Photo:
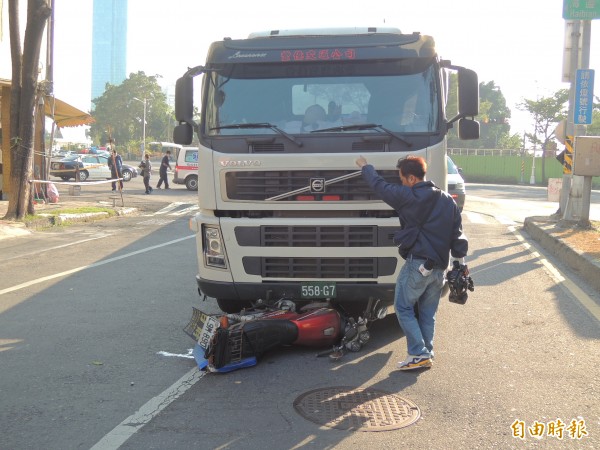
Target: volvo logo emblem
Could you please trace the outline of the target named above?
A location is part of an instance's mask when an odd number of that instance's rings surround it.
[[[325,179],[323,178],[311,178],[310,181],[310,192],[313,193],[324,193],[325,191]]]
[[[258,160],[219,160],[219,164],[223,167],[245,167],[260,166],[261,162]]]

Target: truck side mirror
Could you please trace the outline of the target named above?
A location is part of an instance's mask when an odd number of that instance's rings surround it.
[[[184,145],[190,145],[192,141],[193,135],[193,126],[188,123],[182,123],[182,124],[175,126],[173,133],[173,142],[177,144]]]
[[[183,76],[177,80],[175,92],[175,116],[177,121],[181,123],[184,122],[189,123],[193,123],[193,78],[189,76]]]
[[[465,117],[476,117],[479,113],[479,86],[477,73],[472,70],[464,68],[460,68],[458,71],[458,110],[460,116]]]
[[[480,124],[476,120],[463,118],[458,121],[458,135],[459,139],[464,140],[472,140],[480,138]]]

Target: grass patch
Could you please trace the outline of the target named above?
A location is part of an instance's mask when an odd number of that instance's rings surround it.
[[[103,212],[107,213],[111,216],[116,215],[116,213],[114,209],[106,207],[86,206],[80,206],[82,207],[64,208],[48,210],[43,210],[38,214],[50,215],[55,216],[63,214],[81,214]],[[37,217],[38,213],[36,215],[31,217]]]
[[[113,209],[108,207],[86,206],[79,207],[50,209],[41,209],[34,215],[26,215],[22,221],[29,227],[32,226],[38,228],[43,228],[55,226],[54,218],[60,215],[73,214],[104,213],[111,217],[116,215],[116,211]]]

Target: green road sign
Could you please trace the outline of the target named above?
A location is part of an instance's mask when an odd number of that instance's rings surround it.
[[[600,18],[600,0],[563,0],[563,18],[569,20],[591,20]]]

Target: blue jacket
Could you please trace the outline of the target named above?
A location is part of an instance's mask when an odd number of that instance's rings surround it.
[[[468,241],[462,230],[462,220],[461,215],[455,202],[446,192],[442,191],[441,195],[426,222],[423,226],[415,244],[410,253],[433,260],[436,266],[444,269],[448,267],[450,253],[457,258],[465,257],[468,251]],[[427,210],[428,202],[434,200],[436,187],[432,182],[428,181],[419,182],[411,188],[400,184],[388,183],[378,174],[372,165],[368,164],[362,167],[362,176],[377,195],[386,203],[397,211],[402,228],[413,226],[418,226]]]

